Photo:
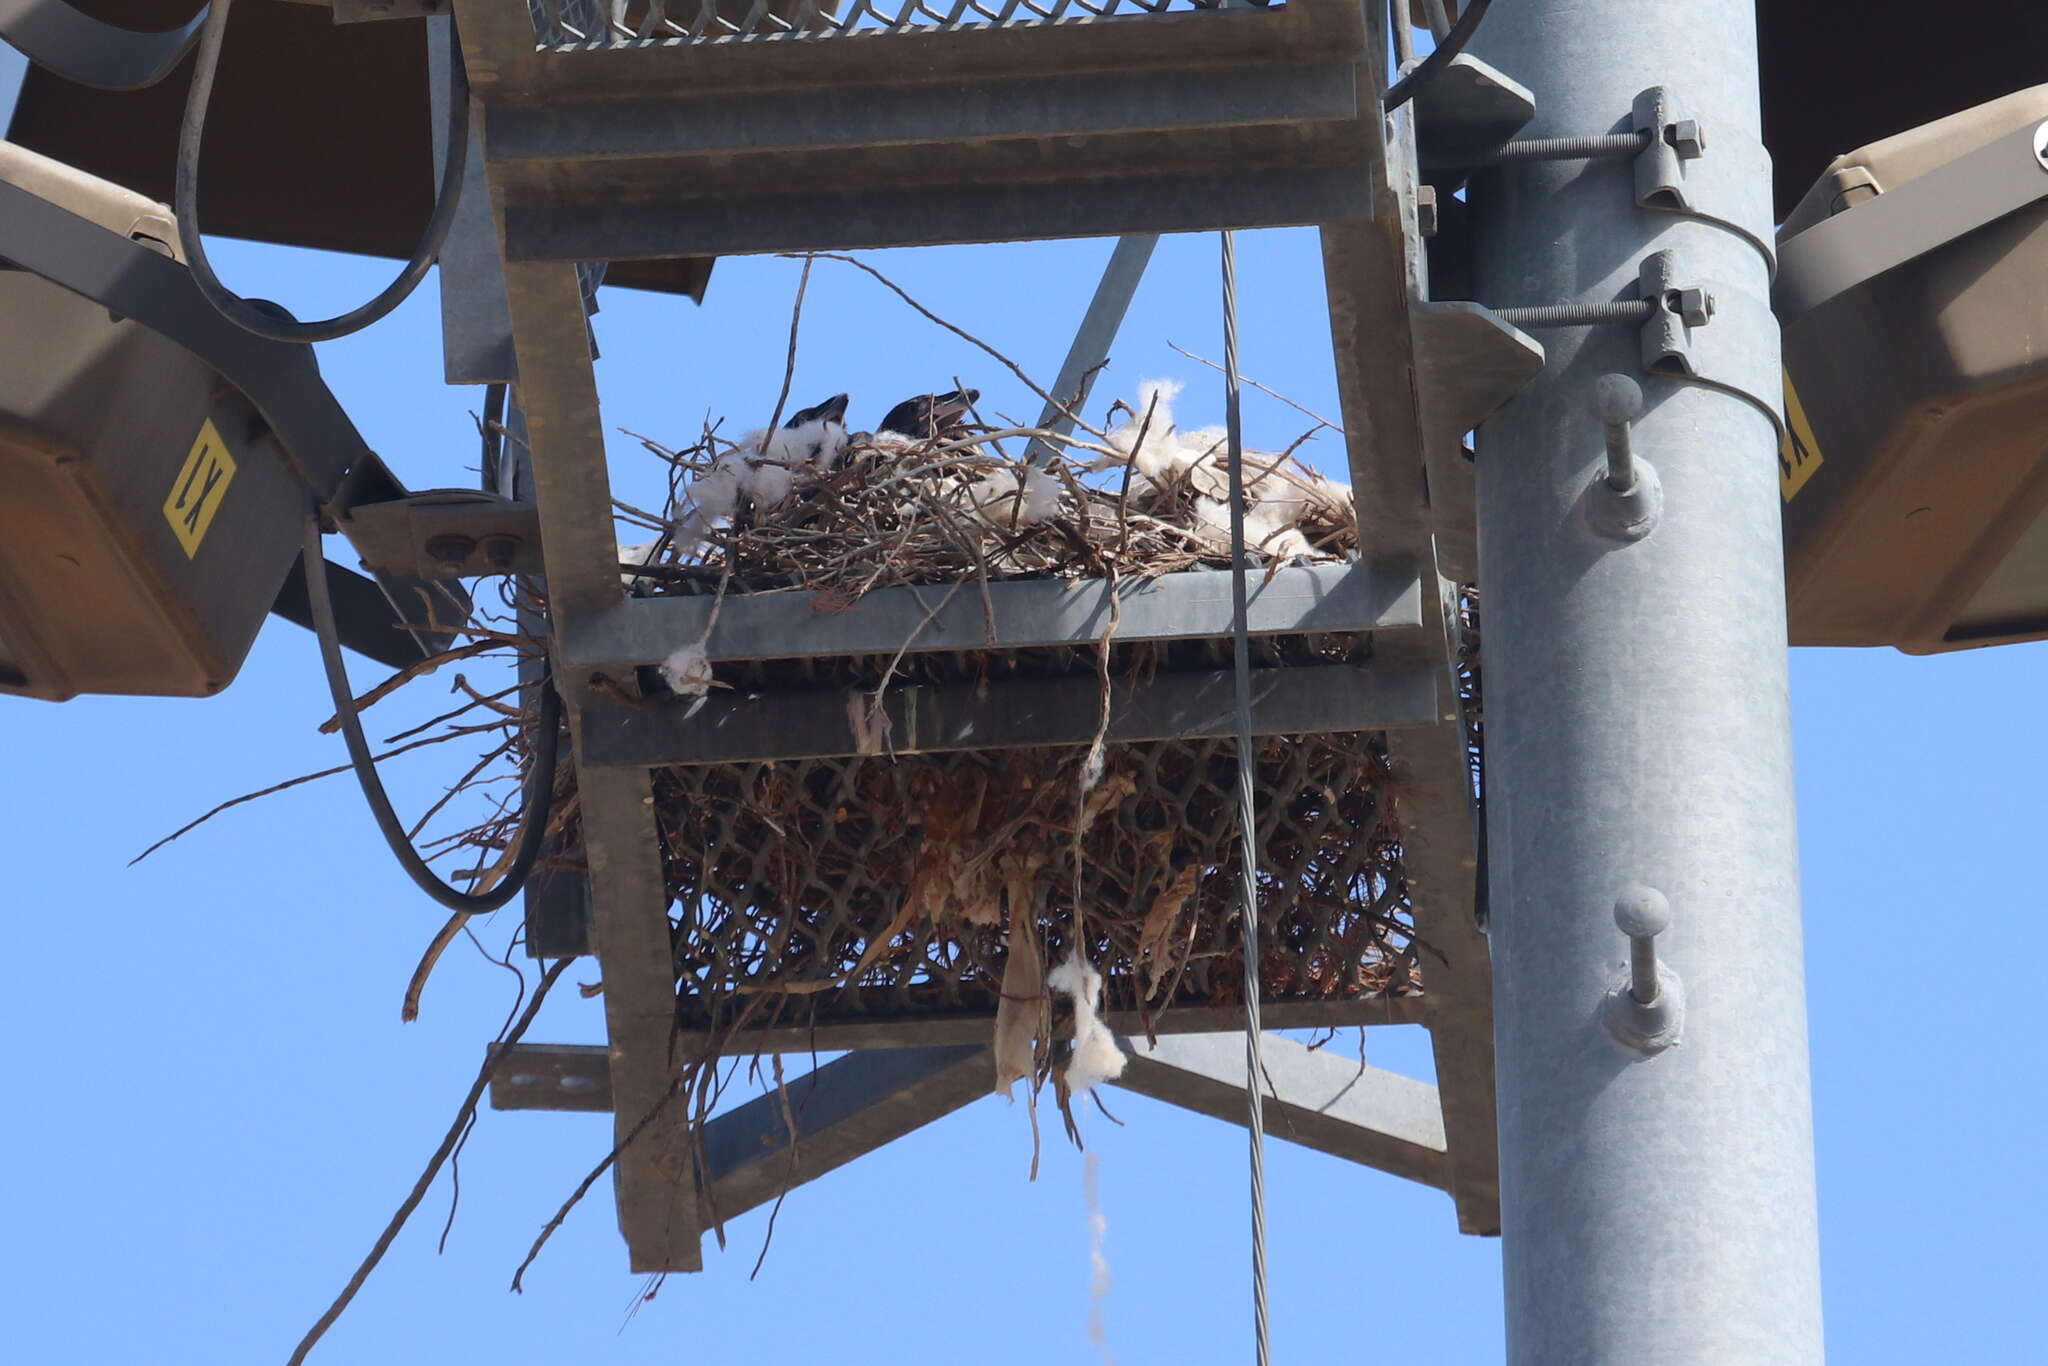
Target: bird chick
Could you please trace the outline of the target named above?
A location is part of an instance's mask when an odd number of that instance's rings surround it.
[[[1031,526],[1050,520],[1058,513],[1062,488],[1058,478],[1043,469],[1027,468],[1021,474],[1006,468],[991,472],[973,484],[971,494],[982,516],[998,526]]]
[[[1136,472],[1149,485],[1162,487],[1195,462],[1201,448],[1192,448],[1176,427],[1173,404],[1184,386],[1179,380],[1150,380],[1140,383],[1136,408],[1120,403],[1116,407],[1124,413],[1124,421],[1107,433],[1107,444],[1135,467]],[[1122,462],[1112,457],[1095,461],[1091,468],[1105,468]]]
[[[754,467],[770,462],[787,470],[810,468],[827,473],[836,466],[848,441],[845,418],[850,395],[839,393],[821,404],[795,412],[773,433],[760,430],[750,431],[740,438],[735,454],[745,456]]]
[[[850,396],[841,393],[818,405],[798,411],[775,432],[755,431],[747,433],[733,450],[721,456],[687,488],[696,528],[735,515],[742,501],[764,507],[780,503],[795,493],[800,478],[828,472],[839,462],[848,440],[844,417]]]
[[[913,443],[957,437],[965,431],[965,419],[979,396],[979,390],[968,389],[939,394],[920,395],[899,403],[886,414],[872,435],[877,444]]]

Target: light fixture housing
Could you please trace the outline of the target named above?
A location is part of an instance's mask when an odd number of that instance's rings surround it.
[[[2048,638],[2048,86],[2042,84],[1838,157],[1789,217],[1780,232],[1780,271],[1773,298],[1784,330],[1788,428],[1780,466],[1791,642],[1804,645],[1893,646],[1912,654]]]

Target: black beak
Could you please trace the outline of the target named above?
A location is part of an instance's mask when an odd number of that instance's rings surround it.
[[[979,390],[967,389],[952,392],[938,397],[934,400],[932,412],[935,425],[942,427],[952,424],[968,414],[972,406],[979,398]]]
[[[850,402],[850,395],[841,393],[814,407],[798,411],[785,422],[785,428],[794,429],[810,422],[822,420],[837,421],[843,425],[845,414]]]

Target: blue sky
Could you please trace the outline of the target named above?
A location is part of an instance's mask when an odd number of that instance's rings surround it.
[[[17,1047],[1,1307],[20,1361],[198,1363],[279,1362],[349,1274],[441,1134],[512,999],[508,972],[459,945],[430,984],[418,1023],[399,1024],[399,996],[441,917],[389,862],[352,784],[335,778],[237,809],[132,869],[133,854],[221,799],[338,762],[312,638],[274,621],[233,688],[214,700],[0,701],[11,920],[25,935],[0,1018]],[[2048,1329],[2031,1229],[2048,1210],[2033,1134],[2043,1122],[2030,968],[2048,957],[2040,876],[2043,645],[1920,659],[1884,652],[1798,651],[1793,657],[1829,1342],[1841,1362],[2033,1360]],[[543,1220],[609,1144],[602,1116],[485,1113],[461,1167],[462,1203],[445,1256],[433,1246],[448,1205],[445,1179],[315,1361],[671,1362],[678,1359],[1087,1362],[1088,1260],[1080,1159],[1057,1143],[1034,1185],[1024,1113],[992,1098],[792,1196],[759,1279],[748,1282],[765,1221],[741,1218],[703,1276],[673,1278],[638,1314],[604,1186],[570,1218],[516,1298],[505,1283]],[[1268,1173],[1276,1358],[1496,1362],[1501,1351],[1498,1245],[1459,1236],[1443,1196],[1274,1143]],[[1112,1092],[1124,1128],[1088,1121],[1109,1229],[1108,1342],[1121,1363],[1246,1359],[1243,1142],[1239,1130]],[[606,427],[683,438],[707,411],[758,426],[775,403],[797,266],[769,259],[721,262],[706,304],[608,291],[599,321]],[[1028,416],[1037,405],[985,357],[920,321],[854,270],[821,262],[811,283],[793,401],[850,389],[860,425],[902,397],[962,380],[986,390],[985,406]],[[322,347],[323,371],[373,446],[415,487],[470,484],[477,393],[443,387],[431,287],[372,333]],[[1050,378],[1108,247],[1087,241],[870,256],[922,300]],[[1241,238],[1244,369],[1321,412],[1336,410],[1313,236],[1280,231]],[[1166,347],[1218,350],[1215,243],[1206,237],[1163,244],[1095,405],[1154,375],[1185,377],[1184,421],[1221,420],[1221,387]],[[320,315],[368,297],[388,264],[223,243],[218,263],[232,285]],[[393,773],[402,807],[416,811],[459,771],[455,755],[430,750]],[[600,1041],[599,1009],[565,990],[531,1033],[537,1041]],[[1373,1030],[1373,1062],[1427,1076],[1427,1042],[1416,1030]],[[1248,395],[1247,441],[1284,443],[1304,425],[1286,408]],[[628,437],[613,437],[620,496],[651,500],[655,470]],[[376,719],[378,735],[449,704],[432,679]],[[508,912],[479,932],[495,952],[514,928]],[[1328,438],[1309,449],[1333,468],[1342,456]],[[0,114],[13,80],[0,54]]]

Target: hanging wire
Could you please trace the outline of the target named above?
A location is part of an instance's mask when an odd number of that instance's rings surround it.
[[[451,44],[452,87],[450,91],[447,150],[434,210],[419,242],[398,275],[372,300],[333,318],[308,322],[297,321],[276,305],[241,297],[228,289],[213,270],[202,239],[198,213],[202,135],[214,85],[232,0],[213,0],[203,28],[179,131],[175,167],[174,212],[180,240],[194,284],[221,315],[245,331],[276,341],[300,344],[330,340],[358,332],[388,315],[408,298],[435,262],[451,231],[466,169],[469,138],[469,92],[459,40]]]
[[[1431,53],[1387,90],[1383,98],[1383,108],[1389,114],[1411,99],[1464,51],[1476,32],[1492,0],[1467,0],[1460,17]]]
[[[1269,1366],[1269,1346],[1263,1148],[1264,1140],[1260,1004],[1261,988],[1254,790],[1256,757],[1251,738],[1250,653],[1248,625],[1248,579],[1237,336],[1235,248],[1234,232],[1221,233],[1225,385],[1231,545],[1235,708],[1242,899],[1241,909],[1245,983],[1243,992],[1246,1023],[1246,1089],[1248,1113],[1253,1293],[1257,1366]]]
[[[511,859],[494,887],[484,892],[465,892],[443,881],[419,853],[391,803],[380,778],[353,697],[342,656],[338,628],[325,571],[320,517],[316,511],[305,520],[303,560],[312,620],[332,698],[354,772],[377,825],[403,870],[421,890],[444,907],[466,914],[485,914],[503,907],[519,894],[537,866],[550,818],[559,747],[556,741],[561,715],[560,700],[549,679],[541,683],[531,762],[525,781],[522,822]]]

